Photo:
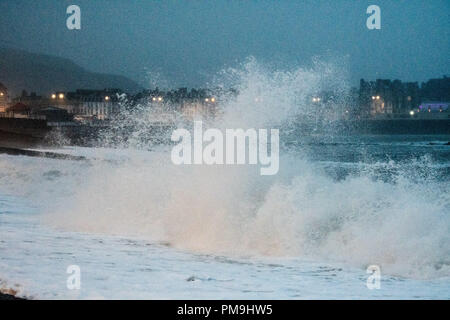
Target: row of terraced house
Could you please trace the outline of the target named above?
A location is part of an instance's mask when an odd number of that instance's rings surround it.
[[[135,95],[126,95],[119,89],[110,89],[96,90],[78,89],[72,92],[55,91],[45,96],[34,93],[29,94],[25,91],[20,95],[12,99],[8,99],[7,88],[0,84],[1,93],[0,100],[0,117],[12,117],[45,118],[50,121],[64,121],[69,119],[84,122],[90,122],[100,120],[110,120],[124,108],[143,104],[154,110],[155,118],[169,120],[174,118],[174,114],[181,114],[187,119],[215,117],[218,99],[206,90],[199,90],[193,89],[189,91],[185,88],[165,92],[157,90],[145,90]]]

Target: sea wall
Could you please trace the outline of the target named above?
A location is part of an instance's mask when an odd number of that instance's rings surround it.
[[[0,118],[0,131],[11,133],[24,135],[31,136],[37,138],[44,138],[48,132],[50,132],[51,128],[47,126],[46,120],[39,119],[17,118]]]
[[[352,120],[342,121],[339,125],[344,133],[345,132],[367,134],[450,134],[450,119],[376,119],[368,119],[366,120]]]

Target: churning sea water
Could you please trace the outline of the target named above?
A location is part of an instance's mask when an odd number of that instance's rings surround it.
[[[61,148],[57,152],[82,155],[94,160],[78,161],[0,155],[0,287],[16,290],[19,295],[37,298],[180,298],[221,299],[387,298],[450,299],[450,192],[450,149],[448,136],[369,136],[325,137],[308,137],[281,155],[280,173],[275,177],[261,177],[256,169],[245,167],[178,167],[167,164],[168,150],[162,146],[149,151],[94,148]],[[81,290],[67,289],[67,268],[70,264],[80,266]],[[378,265],[381,270],[380,289],[369,290],[366,285],[368,265]]]

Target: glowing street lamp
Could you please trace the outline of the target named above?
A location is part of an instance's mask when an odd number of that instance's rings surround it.
[[[110,99],[110,97],[109,96],[105,96],[104,100],[105,98],[105,101],[109,101]]]
[[[415,112],[412,110],[408,113],[412,116],[414,116]]]
[[[4,93],[2,92],[0,92],[0,96],[4,96]]]

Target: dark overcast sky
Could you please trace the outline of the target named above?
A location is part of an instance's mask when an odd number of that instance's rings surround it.
[[[36,52],[52,54],[69,58],[87,69],[94,71],[121,74],[146,84],[145,71],[159,72],[172,85],[196,86],[201,84],[224,66],[231,66],[251,55],[263,61],[279,62],[285,65],[307,65],[314,56],[346,58],[352,82],[356,84],[358,79],[395,78],[420,81],[450,73],[450,0],[395,0],[383,1],[379,0],[281,1],[235,1],[229,0],[197,1],[73,0],[27,0],[0,0],[0,43]],[[82,30],[69,32],[66,27],[66,9],[71,3],[81,6],[82,20]],[[382,29],[371,31],[366,28],[366,9],[371,3],[381,6]]]

